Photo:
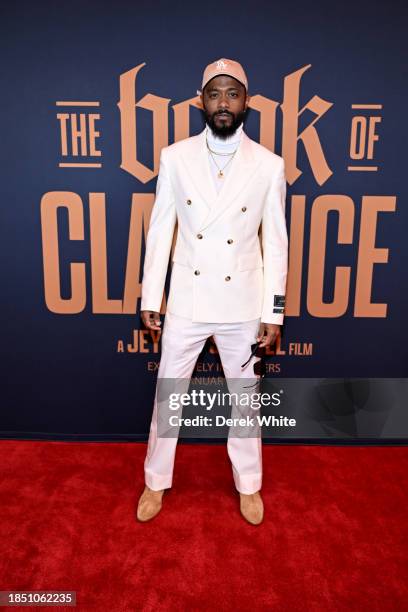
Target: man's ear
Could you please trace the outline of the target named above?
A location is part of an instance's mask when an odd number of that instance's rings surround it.
[[[197,102],[196,104],[199,109],[204,110],[203,101],[203,94],[198,89],[197,91]]]

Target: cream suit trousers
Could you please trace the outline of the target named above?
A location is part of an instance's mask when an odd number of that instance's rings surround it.
[[[208,337],[213,336],[218,350],[226,379],[228,385],[228,379],[256,379],[253,370],[253,365],[259,358],[253,356],[245,368],[240,367],[250,358],[251,346],[255,341],[259,330],[260,318],[243,322],[217,323],[193,322],[189,319],[175,315],[167,311],[164,322],[161,341],[161,358],[157,378],[180,379],[190,380],[198,357]],[[167,438],[158,436],[158,411],[160,405],[157,400],[157,385],[156,390],[146,458],[144,464],[146,485],[155,491],[172,487],[173,471],[178,437]],[[256,437],[228,437],[227,450],[232,466],[233,477],[236,489],[241,493],[250,494],[260,490],[262,483],[262,441],[260,435]]]

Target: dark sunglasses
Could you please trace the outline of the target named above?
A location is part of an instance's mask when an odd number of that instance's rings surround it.
[[[254,355],[260,357],[260,360],[254,363],[253,370],[255,375],[263,378],[266,374],[266,364],[264,360],[265,347],[260,347],[260,341],[251,345],[251,352],[250,356],[246,362],[240,366],[244,368],[249,362]],[[254,385],[250,385],[250,387],[255,386],[258,382]]]

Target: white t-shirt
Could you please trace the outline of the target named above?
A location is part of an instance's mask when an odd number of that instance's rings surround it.
[[[217,137],[207,123],[206,128],[206,135],[209,147],[214,151],[221,153],[233,153],[237,148],[241,138],[243,127],[243,123],[241,123],[234,133],[224,139]],[[207,149],[210,165],[210,167],[217,192],[221,189],[223,183],[226,179],[227,174],[233,162],[233,157],[228,155],[217,155],[216,153],[212,153]],[[223,170],[224,177],[218,177],[219,169]],[[214,156],[219,167],[218,168],[214,161],[213,156]]]

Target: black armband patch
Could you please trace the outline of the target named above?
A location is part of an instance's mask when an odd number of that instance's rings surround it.
[[[285,296],[283,295],[274,295],[274,307],[282,307],[282,309],[285,305]]]

